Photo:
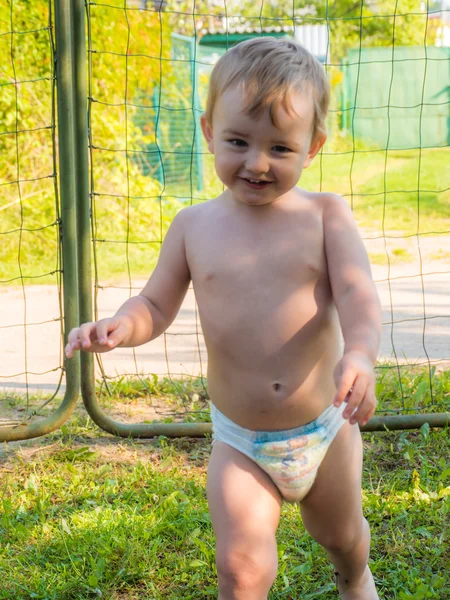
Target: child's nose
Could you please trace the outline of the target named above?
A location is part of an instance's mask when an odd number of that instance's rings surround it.
[[[246,161],[246,169],[251,172],[256,174],[259,173],[266,173],[269,169],[269,162],[267,157],[265,153],[257,150],[248,153]]]

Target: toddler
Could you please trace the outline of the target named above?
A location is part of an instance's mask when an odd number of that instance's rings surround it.
[[[78,350],[100,352],[147,343],[163,333],[173,321],[192,280],[208,355],[208,382],[214,438],[208,473],[207,495],[215,536],[220,600],[265,600],[277,573],[276,533],[283,501],[298,503],[305,528],[326,551],[333,565],[341,599],[374,600],[378,597],[368,564],[370,533],[361,502],[362,444],[358,424],[365,425],[375,412],[374,372],[381,327],[381,309],[364,247],[347,202],[333,193],[310,192],[297,186],[303,169],[307,168],[326,140],[325,120],[330,91],[322,65],[305,49],[292,40],[264,37],[241,42],[222,56],[212,71],[206,112],[201,119],[202,130],[225,191],[216,198],[180,211],[167,232],[156,268],[141,293],[125,302],[114,316],[71,330],[66,348],[68,359]]]

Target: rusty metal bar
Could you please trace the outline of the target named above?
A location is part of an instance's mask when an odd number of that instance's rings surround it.
[[[424,424],[428,423],[431,427],[444,428],[450,426],[450,413],[437,413],[435,414],[402,415],[374,417],[360,430],[364,432],[404,430],[413,429],[420,429]]]

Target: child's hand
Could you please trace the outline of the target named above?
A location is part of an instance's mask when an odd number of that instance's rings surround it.
[[[345,354],[337,364],[334,371],[334,378],[337,390],[333,403],[338,408],[344,400],[348,404],[343,413],[343,417],[350,420],[351,425],[357,423],[364,425],[371,419],[375,411],[376,404],[375,391],[375,377],[373,368],[370,358],[363,353],[356,351],[352,351]]]
[[[72,358],[75,351],[80,350],[97,353],[108,352],[123,342],[130,334],[130,324],[129,319],[125,319],[121,316],[113,316],[115,317],[103,319],[99,321],[86,323],[77,328],[71,330],[68,337],[68,342],[65,348],[65,353],[67,358]]]

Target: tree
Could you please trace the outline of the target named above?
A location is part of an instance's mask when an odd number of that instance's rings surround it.
[[[102,235],[114,237],[126,237],[128,216],[140,216],[135,230],[147,239],[160,237],[160,208],[157,196],[161,188],[159,182],[143,175],[137,162],[131,159],[130,151],[139,149],[155,138],[154,125],[153,91],[162,77],[171,79],[171,67],[169,61],[171,43],[169,26],[160,22],[167,17],[152,10],[140,10],[135,6],[123,7],[123,0],[111,0],[105,5],[90,4],[88,21],[90,69],[90,104],[94,185],[96,193],[124,196],[121,200],[98,203],[98,219],[102,224]],[[0,271],[15,262],[19,243],[22,265],[26,272],[29,258],[41,254],[41,267],[45,273],[55,269],[57,235],[54,184],[53,110],[55,106],[53,93],[55,48],[54,17],[51,13],[52,0],[7,0],[0,4],[0,151],[2,158],[0,169],[0,183],[4,183],[0,205],[1,232],[10,232],[2,237]],[[147,118],[146,127],[139,127],[135,119],[139,104],[146,106]],[[130,209],[127,197],[139,197]],[[21,275],[18,266],[11,276]]]
[[[288,2],[281,0],[217,0],[212,3],[205,0],[169,0],[167,6],[174,29],[190,35],[200,34],[203,28],[228,28],[230,17],[235,17],[233,24],[255,30],[279,26],[327,24],[330,34],[330,50],[332,62],[340,62],[349,48],[363,46],[416,45],[423,45],[426,33],[427,13],[421,9],[420,0],[341,0],[334,2],[330,0],[295,0]]]

